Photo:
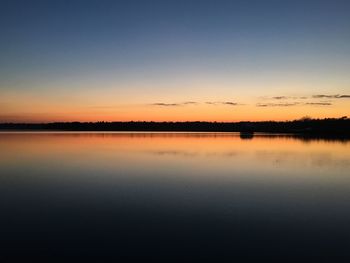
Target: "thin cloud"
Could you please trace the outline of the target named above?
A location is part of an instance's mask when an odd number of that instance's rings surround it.
[[[296,102],[278,103],[259,103],[255,105],[258,107],[287,107],[299,105],[303,105],[320,106],[328,106],[333,105],[331,102],[327,101],[322,101],[320,102],[306,102],[304,103],[300,102]]]
[[[276,97],[272,97],[272,99],[279,100],[286,99],[290,98],[286,96],[274,96]]]
[[[312,98],[334,98],[338,96],[339,95],[327,95],[319,94],[317,95],[313,95]]]
[[[296,102],[292,103],[259,103],[255,105],[258,107],[286,107],[295,106],[300,104],[299,102]]]
[[[197,105],[198,103],[199,102],[191,101],[187,101],[182,103],[184,104],[182,105]]]
[[[293,96],[275,96],[273,97],[272,97],[266,99],[281,100],[285,100],[289,99],[292,100],[307,99],[307,97],[305,96],[299,96],[301,97]]]
[[[316,99],[346,99],[350,98],[350,95],[346,94],[330,94],[332,95],[326,94],[315,94],[317,95],[307,96],[281,96],[265,97],[261,97],[261,99],[266,100],[297,100]],[[292,106],[295,104],[291,103],[260,103],[258,104],[260,107],[277,106]],[[314,102],[316,103],[311,102],[309,103],[304,103],[307,105],[320,105],[324,104],[325,105],[330,105],[322,102]]]
[[[315,105],[318,106],[316,105],[321,106],[329,106],[333,104],[330,102],[309,102],[304,104],[309,105]]]
[[[216,101],[212,102],[208,101],[209,102],[205,102],[206,104],[211,105],[221,105],[236,106],[242,105],[244,104],[236,103],[238,102],[226,101],[218,101],[214,102]]]
[[[343,95],[336,94],[334,95],[318,94],[317,95],[313,95],[312,98],[322,98],[335,99],[350,98],[350,95],[345,94]]]
[[[149,105],[153,106],[157,106],[170,107],[175,107],[183,105],[184,104],[176,103],[153,103]]]
[[[187,102],[173,103],[165,103],[161,102],[149,104],[149,105],[154,106],[171,107],[185,106],[190,105],[197,105],[198,103],[199,102],[191,101],[185,101]]]
[[[222,102],[223,106],[224,105],[236,106],[240,104],[233,102],[231,102],[227,101],[229,102]]]

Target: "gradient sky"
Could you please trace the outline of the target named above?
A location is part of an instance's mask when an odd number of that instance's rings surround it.
[[[130,120],[179,121],[205,120],[212,121],[267,120],[283,120],[296,119],[307,115],[316,118],[350,116],[350,0],[310,1],[306,0],[214,1],[166,1],[100,1],[68,1],[0,0],[0,122],[97,121],[126,121]]]

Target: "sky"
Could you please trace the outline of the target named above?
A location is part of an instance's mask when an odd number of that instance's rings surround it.
[[[36,1],[32,0],[0,0],[0,122],[104,121],[228,121],[291,120],[307,116],[318,118],[350,116],[350,0],[293,0],[197,1],[193,0],[159,1],[57,0]]]

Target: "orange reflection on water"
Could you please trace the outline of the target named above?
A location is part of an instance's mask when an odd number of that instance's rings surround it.
[[[176,171],[200,175],[220,176],[242,176],[257,174],[268,176],[274,175],[285,176],[292,174],[298,176],[298,170],[304,175],[326,176],[330,174],[345,176],[347,170],[350,166],[350,144],[344,141],[306,140],[299,138],[283,135],[256,134],[252,139],[242,139],[238,133],[101,133],[39,132],[35,133],[0,133],[0,165],[18,169],[22,166],[40,167],[56,169],[63,165],[63,168],[72,169],[82,169],[107,170],[117,173],[134,170],[151,172],[156,169],[164,174]]]

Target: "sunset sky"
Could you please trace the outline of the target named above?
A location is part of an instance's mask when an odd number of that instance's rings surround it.
[[[313,0],[280,0],[208,1],[204,0],[112,1],[67,1],[1,0],[0,5],[0,122],[102,121],[196,121],[285,120],[297,119],[307,115],[316,118],[350,116],[350,0]]]

